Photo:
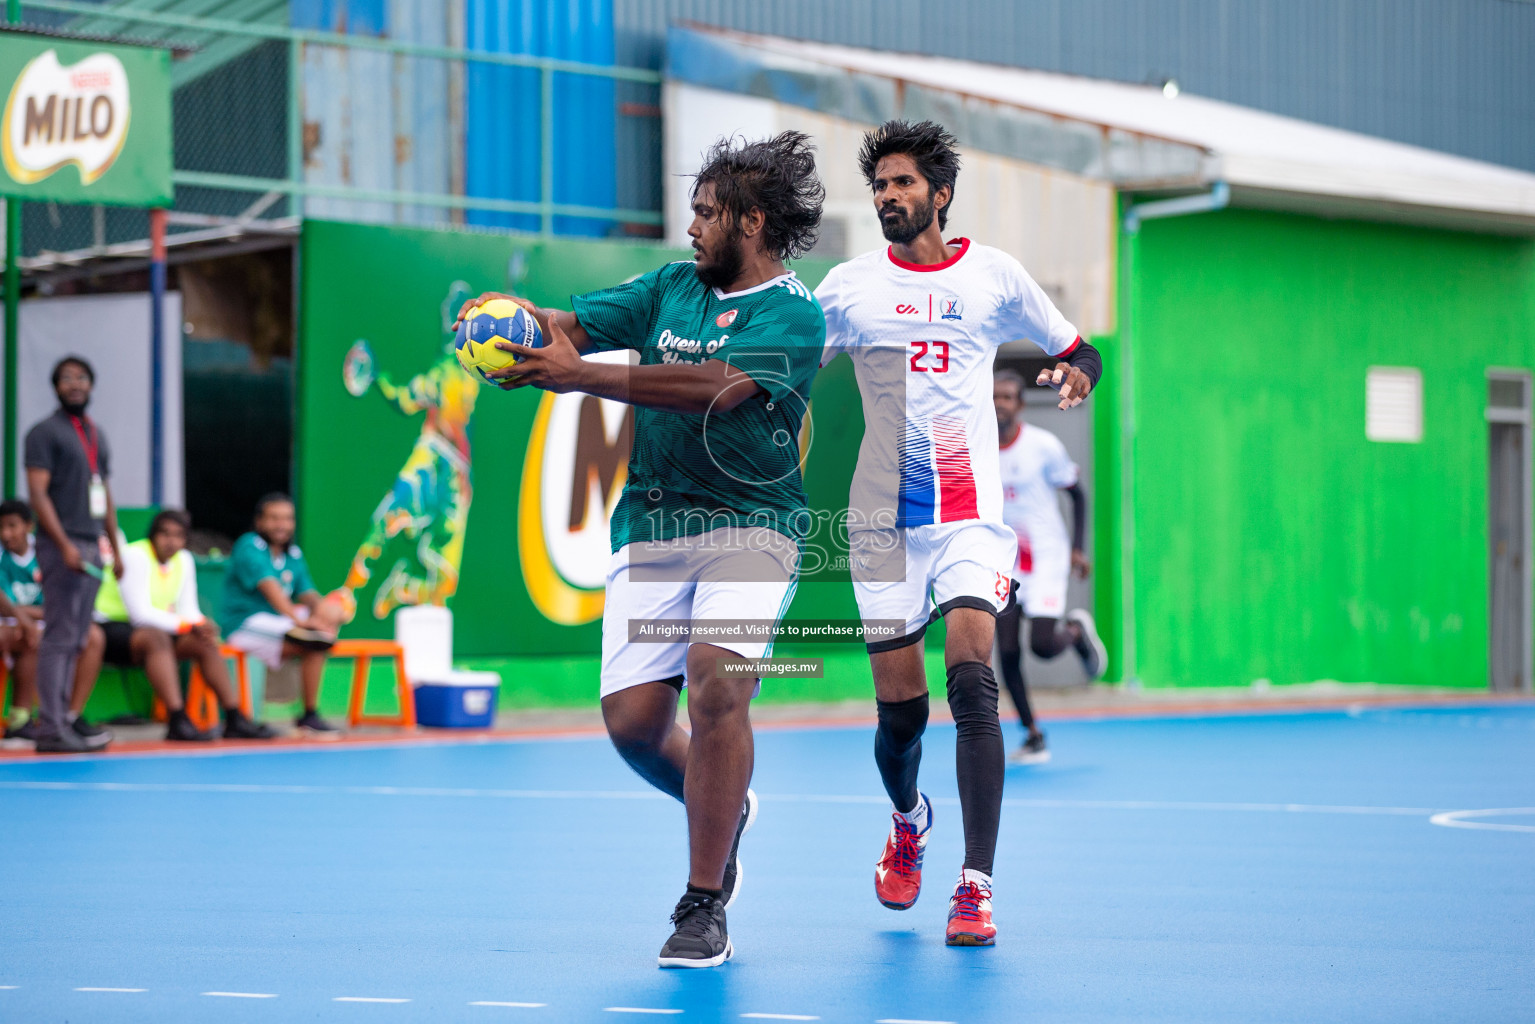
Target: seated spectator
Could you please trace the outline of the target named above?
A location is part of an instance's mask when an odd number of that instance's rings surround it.
[[[39,632],[42,624],[41,581],[32,542],[32,514],[29,504],[15,499],[0,501],[0,593],[13,605],[13,612],[0,619],[0,652],[10,660],[11,707],[4,734],[6,740],[34,741],[36,726],[31,711],[36,699],[36,673]]]
[[[292,542],[296,532],[296,513],[292,500],[284,494],[269,494],[258,501],[253,531],[239,537],[232,548],[220,616],[231,645],[253,655],[274,670],[290,659],[299,658],[304,712],[294,723],[300,731],[334,735],[338,730],[318,715],[317,704],[325,662],[346,617],[344,601],[336,593],[323,598],[317,591],[300,549]]]
[[[0,650],[12,658],[12,679],[11,706],[3,740],[22,743],[36,742],[37,718],[33,713],[37,700],[36,681],[37,645],[27,649],[18,618],[29,620],[40,631],[44,625],[41,580],[32,533],[33,517],[30,505],[14,498],[0,503],[0,590],[18,607],[19,617],[0,619]],[[82,737],[109,736],[108,730],[85,719],[81,714],[93,690],[100,664],[100,652],[104,639],[96,629],[92,631],[76,665],[67,719],[73,731]]]
[[[218,627],[200,613],[195,562],[186,548],[191,519],[185,512],[165,510],[153,517],[146,539],[122,546],[124,565],[120,582],[104,577],[95,607],[105,641],[103,655],[106,662],[125,667],[142,666],[155,692],[168,710],[167,740],[198,742],[216,739],[214,732],[197,729],[184,708],[177,661],[194,661],[218,699],[224,715],[224,737],[239,739],[271,739],[277,734],[268,726],[253,721],[242,712],[223,655]]]

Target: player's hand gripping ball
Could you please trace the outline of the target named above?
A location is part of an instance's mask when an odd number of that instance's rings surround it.
[[[488,377],[487,373],[512,366],[518,360],[514,354],[496,347],[497,342],[511,342],[534,348],[543,346],[542,332],[535,318],[524,307],[505,299],[492,299],[465,312],[455,337],[455,356],[465,370],[496,386],[501,386],[503,381]]]

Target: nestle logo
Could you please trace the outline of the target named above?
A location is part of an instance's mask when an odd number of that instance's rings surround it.
[[[919,311],[917,307],[903,303],[896,306],[895,310],[897,314],[906,315],[917,314]]]

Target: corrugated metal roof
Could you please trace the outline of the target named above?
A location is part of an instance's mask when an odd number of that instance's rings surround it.
[[[1335,212],[1369,216],[1396,215],[1413,208],[1466,215],[1453,222],[1496,230],[1535,230],[1535,175],[1183,93],[1171,99],[1160,88],[943,58],[885,52],[681,26],[670,33],[668,75],[696,84],[762,96],[873,122],[884,116],[936,116],[959,128],[963,142],[993,150],[973,125],[997,120],[1007,108],[1035,116],[1034,134],[1020,137],[1023,145],[1036,145],[1035,153],[1006,152],[1128,186],[1168,179],[1170,169],[1184,168],[1187,183],[1223,180],[1263,205],[1285,205],[1284,196],[1304,197],[1303,208],[1316,209],[1318,199],[1348,201]],[[1054,144],[1046,133],[1053,122],[1061,139],[1097,132],[1106,140],[1100,152],[1073,166],[1060,161],[1079,159],[1075,147]],[[1144,143],[1138,148],[1113,147],[1115,132]],[[849,103],[868,108],[861,116],[846,109]]]
[[[927,54],[1139,83],[1174,77],[1190,93],[1533,171],[1535,162],[1535,4],[1505,0],[944,0],[772,0],[613,0],[618,62],[658,68],[668,23],[692,21],[750,32],[885,50]]]

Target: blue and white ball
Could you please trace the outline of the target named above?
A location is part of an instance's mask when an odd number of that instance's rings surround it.
[[[488,372],[506,369],[518,361],[514,354],[496,347],[497,342],[511,342],[530,347],[541,347],[543,343],[542,333],[536,319],[523,307],[507,299],[492,299],[467,311],[455,335],[455,356],[465,370],[499,386],[501,382],[487,376]]]

